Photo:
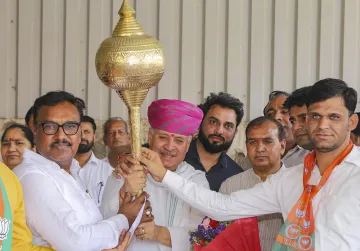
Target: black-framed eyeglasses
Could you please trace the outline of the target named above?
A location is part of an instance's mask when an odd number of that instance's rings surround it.
[[[284,96],[289,97],[290,95],[289,93],[282,91],[272,91],[269,95],[269,101],[274,99],[280,96]]]
[[[46,135],[55,135],[58,131],[60,127],[62,128],[64,133],[67,135],[74,135],[78,132],[80,125],[80,123],[76,122],[67,122],[61,125],[58,124],[58,123],[50,121],[45,121],[43,122],[39,122],[38,125],[39,123],[42,127],[43,131]]]

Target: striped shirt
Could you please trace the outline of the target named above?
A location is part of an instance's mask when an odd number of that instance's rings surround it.
[[[272,246],[277,235],[283,223],[283,216],[279,213],[274,214],[270,214],[261,216],[258,217],[259,224],[260,244],[261,242],[262,251],[271,251]],[[261,178],[254,173],[253,169],[249,169],[241,173],[236,175],[229,178],[221,184],[220,192],[224,194],[230,194],[236,191],[249,189],[253,187],[257,184],[262,182]],[[283,164],[279,171],[283,170],[285,167]],[[268,178],[271,176],[269,174]]]

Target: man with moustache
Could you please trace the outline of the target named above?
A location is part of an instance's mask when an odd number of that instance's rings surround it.
[[[88,116],[84,115],[81,121],[81,141],[77,153],[74,158],[79,162],[78,174],[81,181],[82,181],[86,188],[92,196],[96,204],[100,206],[103,191],[107,180],[113,171],[113,168],[107,163],[98,159],[92,151],[96,137],[95,135],[96,131],[96,125],[94,119]]]
[[[178,251],[188,251],[190,247],[188,231],[196,226],[203,219],[204,215],[193,209],[190,205],[185,203],[177,198],[160,184],[155,181],[150,175],[147,175],[146,186],[142,179],[135,176],[138,172],[144,173],[144,169],[139,170],[130,169],[130,173],[124,175],[125,179],[124,186],[122,180],[118,180],[114,177],[108,181],[105,189],[102,204],[115,205],[114,209],[109,207],[103,212],[107,215],[114,215],[118,211],[119,197],[114,191],[120,191],[120,201],[122,200],[123,194],[126,190],[134,196],[141,187],[150,195],[149,199],[151,203],[155,221],[141,224],[135,232],[137,238],[132,241],[128,250],[141,251],[165,251],[169,250]],[[193,133],[197,131],[202,119],[203,113],[198,107],[189,103],[179,100],[171,100],[164,99],[152,102],[148,109],[148,118],[151,127],[148,134],[149,148],[158,153],[163,166],[170,171],[176,173],[185,179],[195,182],[200,186],[208,189],[208,183],[205,177],[204,172],[196,170],[190,165],[184,161],[185,155],[189,148]],[[125,161],[121,166],[127,168],[126,163],[135,163],[128,160],[132,156],[127,156],[121,160]]]
[[[215,220],[223,221],[274,213],[281,212],[286,221],[281,228],[272,250],[277,251],[281,250],[352,251],[359,250],[360,242],[358,234],[360,230],[359,222],[360,218],[359,202],[360,198],[360,149],[354,146],[350,138],[351,131],[355,128],[358,122],[358,116],[354,113],[357,102],[357,92],[343,81],[338,79],[324,79],[319,81],[312,86],[307,98],[308,118],[307,124],[309,137],[314,146],[314,151],[306,157],[303,163],[295,167],[289,168],[274,174],[264,182],[248,190],[242,190],[226,195],[221,194],[201,188],[196,183],[186,180],[174,173],[168,171],[162,166],[156,153],[144,148],[138,160],[145,165],[153,177],[181,199],[190,204]]]
[[[237,127],[240,123],[244,114],[243,105],[239,99],[233,97],[227,93],[221,92],[217,94],[212,93],[206,98],[204,103],[199,105],[199,106],[205,114],[199,129],[198,137],[192,141],[188,152],[186,156],[185,161],[191,165],[197,170],[200,170],[206,173],[206,177],[209,183],[211,190],[218,191],[223,181],[230,177],[243,171],[241,167],[226,154],[226,150],[228,150],[232,143],[235,135],[237,131]]]
[[[97,251],[117,246],[120,234],[123,229],[127,230],[135,219],[145,199],[146,194],[141,195],[137,200],[130,202],[130,194],[125,195],[126,203],[123,203],[117,214],[108,219],[104,220],[90,193],[82,183],[77,172],[80,164],[73,158],[77,151],[81,140],[80,124],[85,106],[84,101],[64,91],[57,91],[48,93],[35,100],[34,107],[34,129],[37,149],[39,154],[25,150],[22,163],[13,170],[18,177],[23,188],[25,209],[27,214],[28,225],[33,235],[33,243],[40,246],[51,246],[54,250],[65,251]],[[148,202],[145,208],[149,208]]]
[[[299,159],[304,159],[314,148],[312,143],[308,135],[306,122],[307,118],[307,114],[308,110],[306,104],[307,97],[311,89],[311,86],[300,88],[291,93],[291,94],[284,103],[284,107],[289,110],[290,117],[289,119],[292,125],[292,132],[295,139],[296,145],[293,152],[297,155]]]
[[[263,111],[264,115],[275,119],[279,121],[283,126],[285,130],[286,136],[286,149],[284,155],[282,156],[282,160],[286,167],[290,167],[295,166],[302,163],[303,157],[296,146],[296,143],[292,131],[292,125],[290,121],[290,116],[289,111],[285,106],[284,108],[284,103],[290,95],[289,93],[282,91],[274,91],[269,94],[269,100]],[[245,157],[240,163],[241,167],[245,170],[252,168],[249,158]]]
[[[246,136],[246,141],[247,155],[253,168],[247,170],[239,174],[232,176],[222,183],[220,190],[221,193],[227,195],[240,190],[249,189],[260,183],[264,182],[276,173],[284,170],[285,166],[281,161],[281,157],[285,150],[286,145],[284,128],[278,121],[268,117],[262,116],[251,121],[247,126],[245,134]],[[271,251],[272,246],[283,222],[281,214],[277,213],[258,217],[260,242],[262,251]]]
[[[116,147],[129,146],[130,144],[130,135],[129,128],[126,122],[123,118],[119,117],[112,117],[114,118],[110,118],[104,123],[103,128],[104,135],[103,138],[104,144],[108,149],[108,155],[112,149]],[[107,156],[101,160],[105,161],[109,164],[109,156]]]

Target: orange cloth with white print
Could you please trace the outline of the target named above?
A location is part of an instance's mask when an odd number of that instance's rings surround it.
[[[315,150],[304,158],[304,163],[303,180],[304,190],[300,198],[290,212],[277,237],[272,249],[274,251],[296,250],[297,251],[304,250],[315,251],[315,223],[312,206],[312,200],[324,185],[326,183],[335,167],[340,164],[343,160],[351,151],[353,147],[353,143],[351,140],[348,145],[344,150],[325,171],[318,185],[307,185],[312,172],[315,167],[316,157],[316,152]]]

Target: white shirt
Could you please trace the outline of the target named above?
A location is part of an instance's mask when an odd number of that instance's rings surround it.
[[[88,190],[98,207],[100,206],[102,196],[105,185],[107,180],[112,173],[113,169],[109,164],[95,157],[94,153],[91,153],[91,157],[88,161],[82,168],[78,166],[78,168],[71,171],[77,172],[82,182],[85,186],[86,190]]]
[[[169,190],[194,207],[213,218],[221,221],[281,212],[285,220],[290,211],[298,200],[303,191],[303,164],[292,168],[288,168],[281,172],[273,175],[265,182],[257,185],[253,188],[248,190],[243,190],[235,192],[230,195],[225,195],[204,189],[172,172],[167,172],[164,178],[163,183]],[[316,227],[315,231],[315,247],[316,251],[351,251],[360,250],[360,237],[359,239],[360,228],[360,151],[357,147],[353,147],[351,153],[345,158],[341,164],[336,167],[327,182],[313,199],[313,207]],[[308,184],[318,184],[321,178],[319,169],[315,166]]]
[[[204,215],[189,205],[180,200],[173,194],[168,191],[162,184],[154,181],[149,174],[146,185],[144,190],[150,195],[149,199],[154,217],[155,224],[161,226],[167,227],[170,233],[171,237],[172,248],[163,245],[153,241],[142,241],[134,238],[129,246],[128,251],[166,251],[170,250],[177,251],[186,251],[190,250],[189,235],[189,230],[198,226],[204,217]],[[108,182],[105,189],[103,199],[103,204],[112,205],[112,209],[109,206],[108,210],[104,210],[104,214],[108,216],[114,215],[117,212],[119,203],[119,197],[118,192],[124,182],[121,179],[118,185],[116,185],[116,179],[112,177]],[[199,186],[207,190],[210,188],[204,172],[195,170],[192,166],[185,162],[182,162],[174,173],[175,173],[187,180],[190,180],[194,182]],[[112,191],[115,191],[112,197],[107,194]]]
[[[260,216],[258,217],[258,221],[260,241],[262,251],[271,251],[275,239],[283,223],[283,219],[280,213],[271,214]],[[252,168],[233,176],[229,178],[221,184],[220,192],[228,195],[232,193],[240,190],[253,188],[255,185],[263,182],[259,176],[255,173],[253,168]],[[282,172],[286,168],[283,163],[280,169],[276,172]],[[267,176],[268,180],[273,174]]]
[[[86,193],[77,176],[73,177],[55,163],[29,150],[25,150],[23,155],[24,159],[21,164],[13,170],[20,180],[23,188],[24,196],[25,208],[27,216],[27,223],[33,235],[33,244],[44,246],[50,246],[54,249],[60,251],[98,251],[103,249],[115,247],[118,243],[118,239],[122,229],[129,229],[128,221],[124,215],[117,215],[105,221],[90,195]],[[78,165],[78,161],[74,160],[73,165]],[[72,166],[71,169],[76,168]]]
[[[294,167],[292,166],[297,166],[304,163],[304,158],[311,152],[297,145],[292,149],[288,151],[286,155],[282,158],[282,161],[287,168]]]
[[[102,159],[100,160],[105,162],[108,163],[109,163],[109,160],[107,156]]]

